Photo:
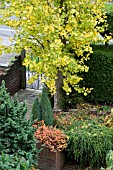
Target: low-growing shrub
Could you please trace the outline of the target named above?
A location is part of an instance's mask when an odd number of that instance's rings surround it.
[[[99,167],[103,165],[104,166],[105,164],[106,156],[109,150],[113,149],[113,127],[109,128],[101,124],[99,121],[95,120],[91,119],[93,120],[81,120],[73,121],[75,122],[71,125],[70,130],[68,130],[66,134],[70,137],[69,138],[67,149],[66,149],[68,153],[69,157],[70,157],[79,163],[83,165],[88,165],[92,167],[97,166]]]
[[[0,170],[31,170],[31,165],[29,160],[26,160],[23,156],[19,157],[21,156],[15,154],[14,156],[14,154],[12,155],[2,153],[0,156]]]
[[[34,125],[34,129],[35,128],[39,127],[38,128],[34,134],[37,140],[39,140],[41,143],[46,145],[49,146],[50,149],[53,150],[55,149],[59,151],[63,151],[66,147],[67,146],[68,136],[62,131],[51,126],[52,127],[49,127],[43,124],[43,125],[38,127],[37,125]]]
[[[90,110],[89,112],[86,110],[82,110],[80,111],[79,109],[78,113],[76,110],[76,113],[72,112],[68,112],[68,113],[66,112],[54,113],[54,126],[55,126],[60,129],[66,131],[71,128],[71,126],[74,122],[75,121],[89,121],[93,119],[93,121],[94,121],[100,124],[108,126],[111,126],[111,114],[107,115],[106,114],[101,116],[100,112],[98,115],[97,115],[90,113]]]
[[[54,114],[54,126],[55,126],[60,129],[63,130],[67,130],[68,126],[69,128],[70,126],[74,121],[75,119],[76,121],[76,118],[75,113],[67,113],[69,114],[60,112],[58,115],[58,113]]]
[[[112,170],[113,168],[113,151],[111,150],[110,150],[107,155],[106,158],[106,164],[109,169],[109,170]],[[110,168],[111,168],[112,169],[110,169]]]
[[[111,150],[110,150],[107,155],[106,158],[106,169],[102,167],[101,168],[100,170],[113,170],[113,151]]]

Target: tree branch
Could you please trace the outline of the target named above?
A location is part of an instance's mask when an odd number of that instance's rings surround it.
[[[32,39],[35,39],[41,46],[44,50],[44,45],[36,38],[32,35],[30,35],[34,38]],[[30,39],[31,39],[33,38],[29,38]]]

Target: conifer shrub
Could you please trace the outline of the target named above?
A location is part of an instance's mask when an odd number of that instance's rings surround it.
[[[44,120],[44,122],[46,126],[50,126],[54,124],[53,123],[54,119],[51,105],[46,89],[46,87],[44,87],[42,91],[42,93],[40,101],[39,100],[38,98],[35,99],[32,107],[32,119],[34,120],[38,119],[38,121]]]
[[[42,119],[41,110],[40,103],[38,98],[37,96],[33,103],[32,110],[32,119],[34,120],[38,119],[40,122]]]
[[[26,117],[27,108],[25,104],[26,103],[20,103],[10,97],[9,93],[7,93],[5,86],[5,82],[3,81],[1,86],[0,89],[0,155],[2,155],[2,153],[10,155],[15,155],[15,154],[19,157],[23,157],[26,159],[24,160],[29,160],[29,166],[33,166],[31,165],[34,164],[35,158],[37,154],[36,147],[36,140],[34,136],[34,128],[33,128],[31,119],[27,120]]]
[[[41,101],[40,102],[41,109],[42,121],[43,119],[45,123],[48,127],[49,126],[53,125],[53,119],[54,121],[53,116],[53,114],[51,104],[48,97],[45,86],[42,91]]]

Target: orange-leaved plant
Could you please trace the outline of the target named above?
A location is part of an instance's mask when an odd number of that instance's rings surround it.
[[[63,151],[66,148],[68,140],[68,136],[63,132],[58,129],[55,129],[57,128],[50,126],[52,127],[49,127],[43,124],[44,125],[39,126],[39,127],[36,125],[34,125],[34,128],[38,127],[38,128],[34,134],[37,140],[39,140],[41,143],[46,145],[50,147],[51,151],[55,150],[55,149],[59,151]]]

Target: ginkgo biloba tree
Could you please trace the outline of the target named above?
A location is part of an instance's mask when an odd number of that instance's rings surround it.
[[[96,0],[91,3],[91,0],[11,0],[1,0],[1,6],[4,6],[4,1],[5,1],[5,4],[9,4],[9,7],[5,7],[1,12],[2,16],[0,19],[0,22],[5,25],[13,27],[15,29],[16,33],[13,40],[16,44],[7,48],[7,52],[12,51],[10,50],[19,52],[23,49],[27,50],[26,51],[26,57],[24,61],[24,65],[29,67],[31,71],[35,71],[36,74],[28,81],[31,82],[36,80],[39,75],[42,74],[42,80],[49,88],[52,93],[55,93],[55,108],[58,107],[58,101],[60,97],[60,91],[61,85],[67,93],[71,92],[71,86],[79,92],[87,93],[89,89],[79,88],[78,82],[83,79],[76,74],[83,71],[88,72],[88,67],[84,63],[84,61],[89,59],[89,54],[92,53],[92,49],[90,46],[90,42],[96,42],[99,37],[99,31],[103,31],[104,27],[97,26],[99,22],[104,22],[104,18],[103,7],[106,0]],[[17,16],[12,18],[11,16]]]

